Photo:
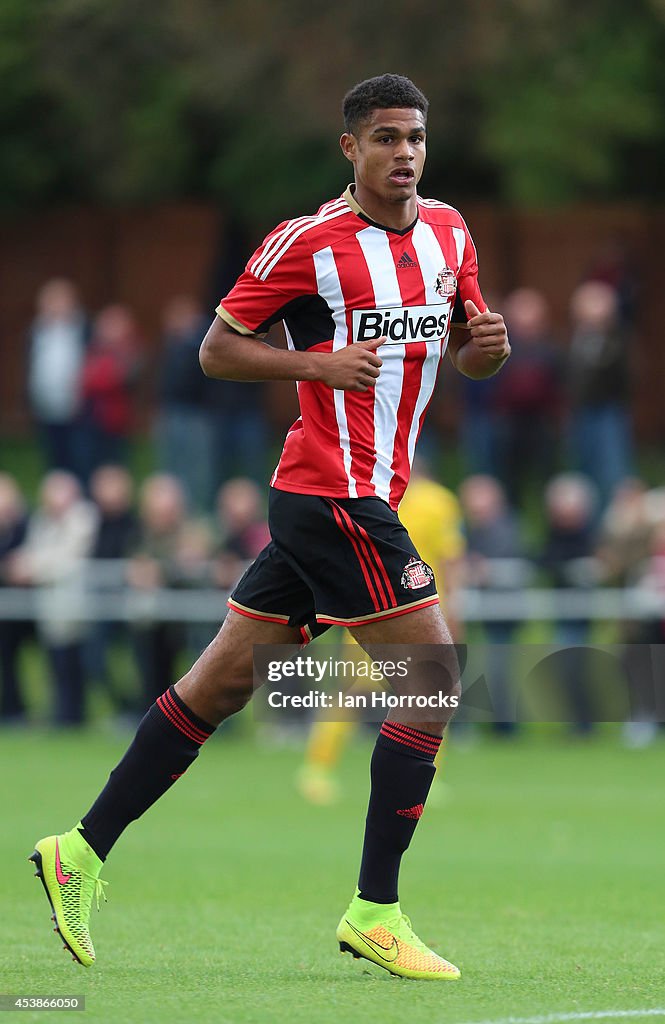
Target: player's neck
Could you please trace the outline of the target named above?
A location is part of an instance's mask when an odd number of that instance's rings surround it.
[[[375,223],[398,231],[402,231],[410,227],[416,219],[418,212],[417,199],[415,195],[404,202],[391,202],[383,200],[375,194],[364,189],[362,185],[356,182],[353,188],[353,198],[364,214]]]

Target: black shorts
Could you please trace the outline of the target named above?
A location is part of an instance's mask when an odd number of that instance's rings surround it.
[[[245,573],[229,598],[228,605],[238,613],[262,620],[280,622],[299,628],[305,641],[323,633],[331,625],[355,626],[387,619],[438,603],[434,573],[422,560],[397,515],[384,500],[375,497],[355,498],[332,498],[288,492],[270,488],[269,523],[272,540]]]

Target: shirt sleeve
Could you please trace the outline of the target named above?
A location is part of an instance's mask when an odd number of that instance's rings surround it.
[[[217,307],[216,313],[241,334],[263,336],[273,324],[283,319],[292,303],[304,296],[317,294],[317,287],[312,252],[303,235],[304,227],[299,221],[289,221],[279,225],[264,241],[249,260],[244,271],[232,289]]]
[[[478,282],[478,266],[476,249],[466,224],[462,219],[462,225],[465,237],[465,243],[461,267],[458,274],[457,293],[451,321],[453,323],[465,325],[468,320],[464,306],[466,300],[471,299],[481,312],[485,312],[488,308],[483,298]]]

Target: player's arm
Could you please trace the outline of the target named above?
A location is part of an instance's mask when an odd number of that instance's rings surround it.
[[[502,367],[510,355],[511,349],[505,324],[502,315],[488,310],[482,313],[471,299],[466,299],[464,306],[468,319],[466,330],[457,330],[450,336],[448,349],[452,363],[461,374],[473,379],[484,379],[493,375]]]
[[[334,353],[284,350],[271,347],[254,334],[242,334],[218,315],[207,332],[200,349],[200,364],[207,377],[239,381],[272,380],[320,381],[332,388],[341,390],[366,391],[376,383],[382,363],[376,351],[385,338],[350,345]]]
[[[463,259],[458,278],[458,292],[453,315],[453,322],[448,347],[451,360],[458,371],[471,379],[483,379],[496,374],[509,357],[511,351],[505,324],[502,316],[487,309],[478,284],[478,267],[475,247],[467,228],[462,220],[466,239]]]
[[[273,348],[262,340],[271,326],[283,320],[295,303],[317,294],[317,283],[313,257],[298,221],[281,223],[265,240],[248,262],[245,271],[217,308],[217,315],[201,345],[200,362],[206,376],[240,381],[271,380],[320,381],[332,388],[342,390],[366,391],[375,385],[382,363],[375,350],[385,339],[349,345],[336,352],[282,350]]]

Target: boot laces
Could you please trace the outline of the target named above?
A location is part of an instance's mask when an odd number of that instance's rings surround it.
[[[97,911],[100,911],[100,896],[103,897],[104,902],[108,902],[105,889],[109,883],[95,875],[80,868],[77,868],[83,880],[89,883],[92,883],[90,887],[86,885],[81,887],[81,901],[82,917],[89,917],[93,893],[95,897]]]
[[[419,951],[427,953],[431,952],[428,948],[418,937],[413,931],[410,918],[405,914],[401,912],[393,918],[385,923],[386,927],[400,938],[419,950]]]

